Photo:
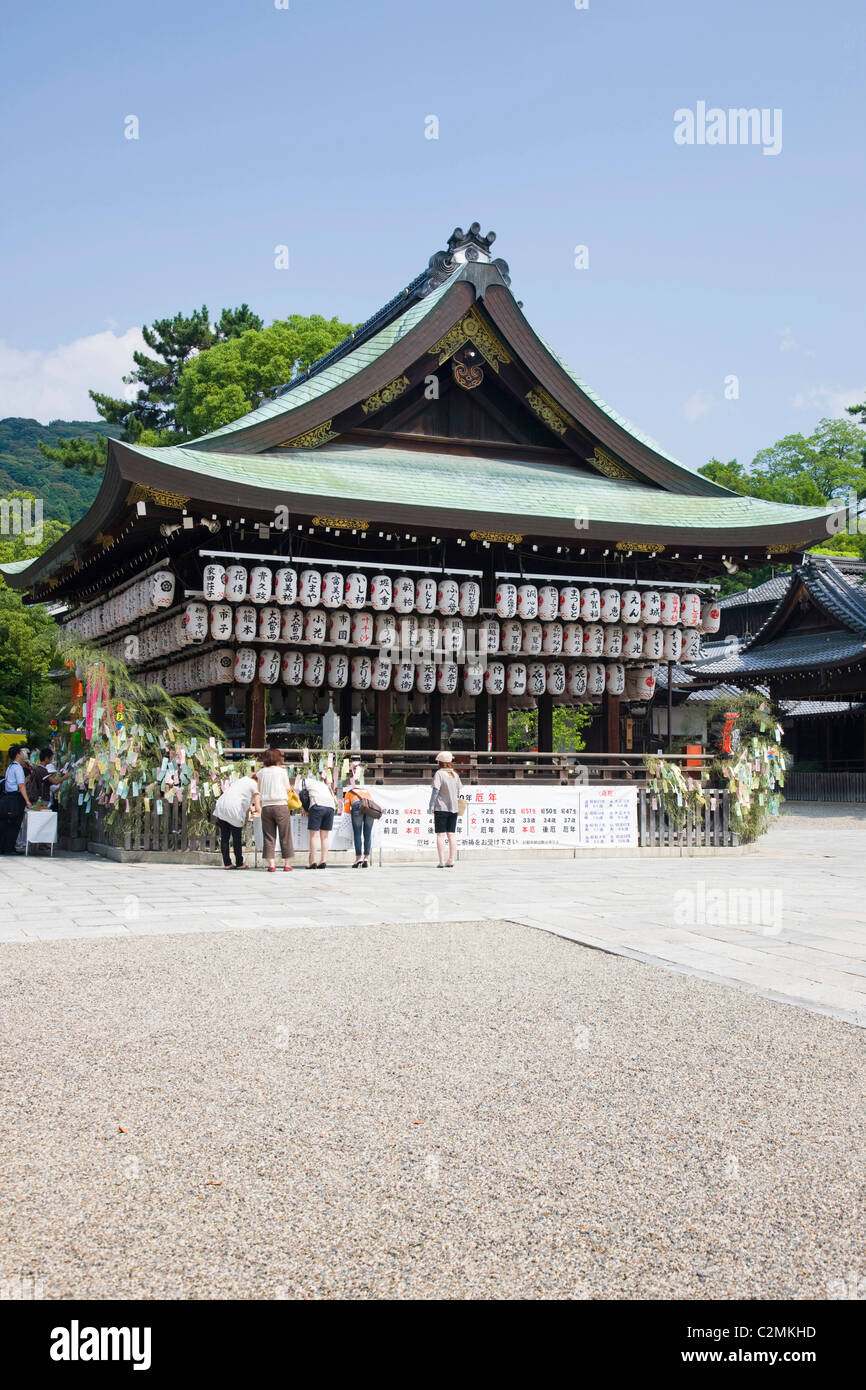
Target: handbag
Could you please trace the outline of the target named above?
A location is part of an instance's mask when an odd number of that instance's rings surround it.
[[[458,815],[462,816],[466,812],[468,803],[465,797],[459,795],[458,800]]]
[[[379,819],[383,814],[383,808],[369,797],[359,798],[362,810],[362,814],[373,819]]]
[[[295,790],[290,786],[287,793],[287,801],[288,809],[293,813],[300,812],[303,808],[303,804],[301,798]]]
[[[306,779],[303,780],[299,796],[300,806],[305,813],[308,813],[311,805],[311,797],[310,792],[306,785]]]

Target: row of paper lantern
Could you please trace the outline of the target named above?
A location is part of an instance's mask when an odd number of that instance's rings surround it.
[[[461,617],[410,616],[398,621],[397,615],[335,610],[290,608],[283,610],[271,605],[257,609],[250,605],[206,604],[196,601],[187,604],[183,622],[186,642],[257,639],[272,642],[330,642],[336,645],[456,653],[474,645],[476,650],[499,651],[512,655],[560,654],[660,661],[697,660],[700,656],[700,631],[695,628],[630,626],[533,621],[486,619],[468,633]]]
[[[203,597],[209,602],[269,604],[273,599],[279,606],[290,606],[361,609],[368,604],[377,612],[393,609],[397,612],[473,617],[479,613],[482,586],[475,580],[459,581],[447,578],[376,575],[369,579],[361,572],[320,571],[310,568],[281,567],[274,573],[268,565],[255,566],[207,564],[203,574]],[[702,601],[700,594],[650,589],[580,586],[574,583],[541,585],[500,581],[495,591],[495,609],[498,617],[573,621],[638,623],[718,630],[705,625],[718,605]]]
[[[151,575],[137,581],[105,601],[70,619],[67,625],[69,629],[85,639],[91,639],[148,615],[160,609],[171,607],[174,601],[175,589],[175,577],[170,571],[160,570]]]
[[[362,654],[350,658],[344,653],[307,652],[241,648],[234,653],[233,679],[241,684],[249,684],[257,677],[265,685],[305,686],[315,688],[363,690],[455,694],[460,688],[460,668],[457,663],[394,662]],[[544,694],[578,696],[608,693],[650,699],[655,690],[655,675],[652,667],[627,668],[623,663],[505,662],[494,661],[486,663],[467,663],[463,668],[463,693],[472,696],[483,694],[539,695]]]

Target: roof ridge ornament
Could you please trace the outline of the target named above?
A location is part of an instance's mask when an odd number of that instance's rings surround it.
[[[510,286],[510,277],[508,263],[500,257],[493,261],[490,253],[491,247],[496,238],[495,231],[489,231],[486,236],[481,234],[480,225],[477,221],[471,224],[467,233],[460,227],[456,227],[447,241],[447,250],[439,250],[429,259],[427,278],[421,293],[423,297],[445,282],[459,267],[468,263],[492,264],[499,272],[505,284]]]

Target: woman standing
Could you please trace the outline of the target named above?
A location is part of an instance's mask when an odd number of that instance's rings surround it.
[[[21,745],[12,744],[8,752],[8,762],[5,773],[3,794],[0,798],[0,853],[13,855],[25,812],[31,805],[26,788],[25,756],[27,752]]]
[[[438,769],[433,778],[431,795],[428,811],[433,813],[439,869],[454,867],[456,848],[456,830],[459,810],[458,803],[462,788],[461,780],[452,765],[454,757],[450,751],[442,751],[437,756]],[[447,863],[444,858],[447,844],[448,854]]]
[[[309,856],[308,869],[325,869],[329,834],[333,827],[336,804],[334,793],[327,781],[317,777],[301,776],[296,781],[296,790],[301,794],[305,789],[309,794],[308,822],[309,840]],[[319,862],[315,862],[317,850],[319,855]]]
[[[292,866],[286,861],[293,856],[291,832],[291,820],[288,802],[290,779],[284,764],[283,752],[279,749],[270,749],[264,754],[262,767],[256,775],[260,797],[263,845],[263,856],[266,861],[269,872],[275,872],[275,846],[278,834],[285,872],[291,871]]]
[[[363,813],[363,800],[370,799],[370,795],[360,781],[361,765],[356,762],[350,765],[350,779],[344,794],[344,811],[350,814],[355,850],[355,861],[352,868],[367,868],[371,850],[373,819]]]
[[[214,808],[213,817],[220,829],[221,851],[224,869],[245,869],[242,843],[244,826],[251,804],[254,817],[261,814],[261,803],[258,782],[251,776],[242,776],[231,783],[218,799]],[[230,842],[234,852],[235,864],[231,863]]]

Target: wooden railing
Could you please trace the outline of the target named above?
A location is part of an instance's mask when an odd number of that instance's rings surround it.
[[[805,801],[829,803],[866,803],[866,772],[847,771],[793,771],[788,774],[784,791],[786,801]]]

